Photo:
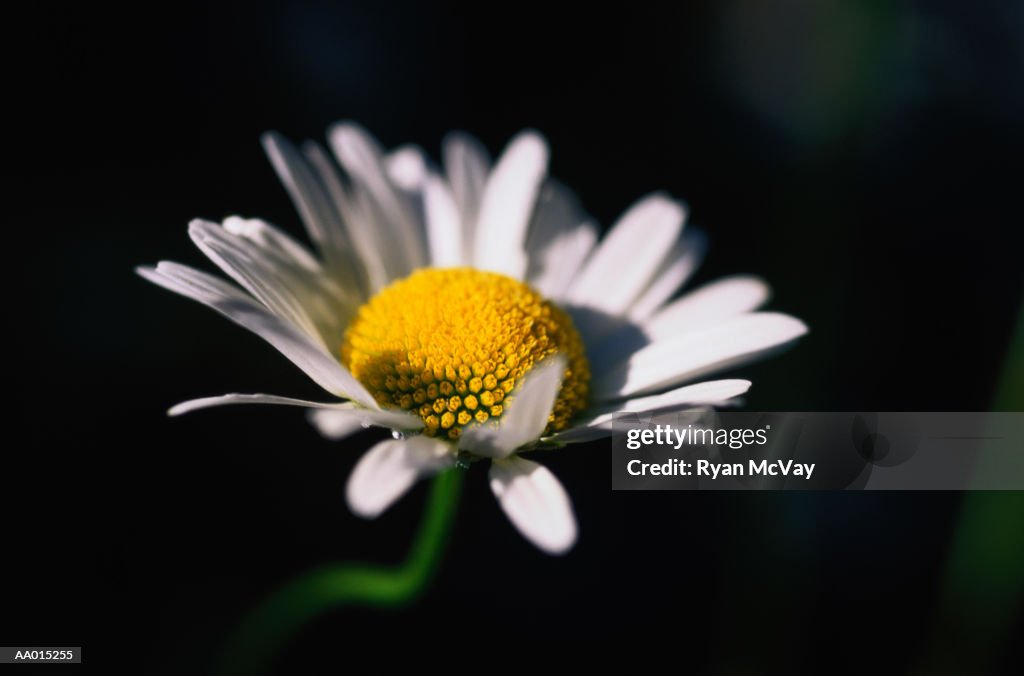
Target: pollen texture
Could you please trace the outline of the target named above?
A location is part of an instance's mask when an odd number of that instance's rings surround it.
[[[347,331],[341,349],[342,362],[383,406],[413,411],[424,420],[426,434],[457,439],[465,426],[500,417],[513,398],[510,394],[536,363],[557,352],[567,359],[567,369],[549,421],[548,433],[564,429],[573,415],[586,405],[590,374],[583,344],[569,316],[523,283],[503,275],[466,268],[424,269],[388,286],[362,306]]]

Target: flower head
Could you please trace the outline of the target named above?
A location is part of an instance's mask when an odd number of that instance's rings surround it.
[[[346,332],[341,349],[341,361],[359,381],[367,386],[380,406],[410,410],[421,417],[427,435],[458,439],[463,429],[472,424],[499,420],[504,412],[506,397],[544,358],[561,353],[568,362],[546,431],[555,432],[566,428],[571,418],[586,407],[590,371],[582,342],[569,315],[522,282],[500,274],[467,268],[424,268],[385,288],[362,307]]]
[[[285,404],[311,408],[311,421],[327,438],[338,439],[367,426],[390,428],[394,437],[374,445],[355,466],[346,488],[347,503],[361,516],[376,517],[420,478],[453,466],[458,458],[490,460],[490,486],[510,520],[531,542],[551,554],[567,551],[576,540],[576,521],[566,491],[550,471],[521,454],[606,436],[616,413],[664,411],[729,404],[749,389],[749,380],[692,381],[708,373],[759,356],[802,335],[807,327],[791,316],[753,311],[767,299],[768,287],[756,277],[732,277],[672,300],[699,262],[704,240],[684,230],[686,212],[683,204],[659,192],[638,201],[599,241],[597,228],[567,189],[547,177],[548,148],[538,133],[528,131],[516,136],[494,164],[477,141],[459,133],[445,139],[443,165],[435,168],[415,146],[385,153],[368,133],[352,123],[334,127],[330,142],[339,166],[315,143],[298,149],[274,133],[264,136],[264,148],[302,217],[314,251],[265,221],[232,217],[219,224],[197,220],[188,229],[195,244],[238,285],[170,261],[137,270],[144,278],[209,306],[268,341],[337,400],[321,403],[263,394],[232,394],[189,401],[170,409],[172,414],[231,403]]]

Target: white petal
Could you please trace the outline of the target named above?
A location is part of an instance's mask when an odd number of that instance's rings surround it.
[[[427,175],[426,165],[422,150],[414,145],[407,145],[396,149],[385,157],[385,166],[388,175],[397,186],[406,191],[414,191],[421,188]]]
[[[443,143],[443,158],[446,177],[451,187],[452,196],[459,210],[462,231],[460,260],[465,264],[472,262],[473,250],[473,237],[489,171],[490,160],[486,150],[476,139],[466,133],[452,132],[447,135]]]
[[[274,132],[267,132],[262,137],[263,146],[279,178],[284,185],[300,215],[310,237],[324,255],[346,247],[346,240],[338,212],[322,184],[296,148],[285,138]]]
[[[580,207],[577,199],[569,190],[557,182],[550,180],[542,188],[534,217],[527,236],[526,247],[528,257],[527,282],[545,297],[557,301],[561,299],[597,240],[597,229]]]
[[[531,370],[520,387],[513,392],[502,416],[496,421],[472,425],[463,430],[459,443],[459,448],[485,457],[504,458],[519,448],[538,440],[547,425],[566,367],[566,358],[556,354]]]
[[[537,281],[536,289],[548,289],[540,292],[547,297],[560,302],[565,298],[566,293],[578,271],[594,248],[598,238],[596,226],[588,221],[564,233],[545,258],[549,260],[560,259],[560,265],[549,269],[550,273]]]
[[[680,203],[660,194],[654,194],[641,200],[625,213],[598,246],[575,279],[567,295],[568,302],[612,315],[624,314],[648,286],[666,258],[670,255],[683,227],[686,212]]]
[[[522,535],[540,549],[550,554],[563,554],[573,546],[577,538],[577,527],[571,502],[563,486],[549,470],[538,464],[514,455],[506,459],[494,461],[489,472],[490,484],[492,490],[509,519]]]
[[[561,434],[553,435],[547,439],[554,441],[564,441],[563,434],[582,428],[606,428],[610,429],[615,416],[626,413],[648,413],[693,406],[722,405],[747,392],[751,385],[751,381],[739,379],[724,379],[698,383],[678,388],[658,395],[634,398],[588,411],[589,417],[581,421]]]
[[[342,402],[333,403],[329,402],[325,403],[266,394],[244,394],[232,393],[224,395],[194,399],[177,404],[168,411],[168,415],[177,416],[200,409],[224,405],[243,404],[265,404],[294,406],[321,410],[335,416],[344,416],[363,426],[375,426],[401,430],[418,430],[424,425],[419,417],[400,410],[373,410]]]
[[[727,278],[711,283],[684,296],[663,307],[645,321],[631,322],[627,325],[616,327],[596,339],[589,337],[588,354],[593,364],[615,365],[633,353],[653,343],[699,329],[707,328],[755,309],[767,300],[769,293],[768,287],[761,279],[745,276]],[[594,332],[593,327],[587,324],[584,317],[583,328]]]
[[[284,281],[272,261],[261,255],[260,250],[250,242],[234,235],[214,223],[196,219],[189,224],[189,235],[198,248],[220,268],[242,286],[273,313],[298,327],[326,348],[326,343],[303,305]]]
[[[808,327],[800,321],[787,315],[772,313],[754,313],[740,316],[710,328],[689,332],[656,342],[634,353],[629,359],[597,377],[592,385],[592,396],[598,400],[619,398],[634,394],[656,391],[688,380],[756,358],[806,333]]]
[[[301,328],[330,352],[340,346],[346,326],[360,303],[358,291],[341,288],[303,247],[272,226],[261,221],[229,217],[222,228],[212,223],[196,220],[189,227],[189,234],[202,251],[274,313]]]
[[[263,261],[254,273],[261,274],[268,273],[299,302],[328,351],[341,344],[344,333],[355,311],[362,302],[362,294],[359,288],[350,284],[346,287],[302,246],[276,227],[258,219],[230,216],[224,219],[223,228],[230,235],[255,245]],[[246,256],[257,256],[254,251]]]
[[[746,393],[752,385],[751,381],[742,379],[720,379],[722,380],[707,381],[682,387],[657,395],[629,399],[616,405],[615,412],[649,412],[663,409],[681,404],[696,405],[721,403]]]
[[[769,286],[760,278],[749,276],[736,276],[715,281],[691,292],[661,309],[644,324],[644,332],[652,341],[668,338],[683,332],[711,326],[724,320],[752,311],[766,302],[770,294]]]
[[[266,340],[328,392],[340,397],[354,400],[366,407],[377,410],[379,406],[362,385],[335,359],[298,328],[274,315],[234,287],[210,275],[175,263],[161,262],[155,268],[139,267],[136,272],[148,280],[170,290],[203,303]]]
[[[260,219],[248,219],[235,216],[230,216],[223,221],[223,228],[233,235],[247,239],[255,244],[265,251],[283,260],[290,260],[294,265],[314,273],[321,273],[321,267],[319,261],[301,244],[280,229]]]
[[[483,196],[474,237],[474,267],[501,273],[517,279],[523,279],[527,266],[525,243],[527,228],[534,209],[539,188],[547,170],[548,148],[543,138],[535,132],[526,131],[519,134],[512,140],[489,176]]]
[[[609,426],[589,426],[583,425],[564,430],[544,440],[549,441],[559,444],[579,444],[607,438],[612,436],[612,431]]]
[[[435,267],[452,267],[465,265],[467,262],[464,257],[463,227],[459,210],[448,187],[440,177],[432,174],[426,181],[424,192],[428,242],[430,250],[431,265]]]
[[[178,416],[201,409],[225,405],[244,404],[263,404],[295,406],[309,408],[335,408],[341,406],[351,407],[351,404],[335,403],[324,403],[266,394],[248,394],[231,393],[223,395],[193,399],[177,404],[167,411],[169,416]]]
[[[703,258],[706,248],[706,238],[703,234],[690,230],[677,242],[671,255],[664,261],[649,285],[630,307],[628,314],[631,321],[638,322],[647,318],[660,308],[690,277],[696,270]]]
[[[409,489],[418,479],[454,465],[455,457],[451,447],[447,443],[424,436],[417,436],[407,439],[382,441],[369,450],[357,463],[347,482],[346,496],[349,507],[354,513],[366,518],[374,518],[386,509]]]
[[[343,439],[366,428],[358,417],[350,415],[347,411],[338,411],[327,409],[311,409],[306,413],[309,421],[323,437],[335,441]]]
[[[256,303],[241,290],[221,279],[187,266],[169,261],[161,261],[156,267],[140,266],[135,269],[138,275],[162,287],[207,305],[219,300],[233,300],[243,302]]]
[[[601,424],[589,424],[575,427],[563,431],[544,440],[549,442],[568,445],[588,442],[612,436],[613,432],[613,424],[610,419]],[[698,418],[714,411],[714,408],[731,405],[739,400],[727,400],[722,402],[717,402],[713,405],[689,404],[682,404],[659,410],[658,414],[687,414],[687,420],[691,417],[694,421]],[[630,412],[648,422],[655,413],[649,411],[643,412]]]
[[[417,220],[407,200],[387,174],[382,151],[371,135],[354,123],[346,122],[335,125],[329,132],[331,145],[341,164],[351,177],[364,216],[376,227],[374,231],[378,246],[377,256],[387,255],[391,279],[402,278],[413,270],[426,264],[426,245],[424,228]]]
[[[326,266],[332,275],[344,286],[357,290],[363,300],[367,299],[370,290],[386,283],[388,277],[378,252],[374,233],[376,229],[371,221],[366,218],[351,191],[345,185],[335,164],[325,150],[317,143],[305,142],[302,151],[321,182],[340,217],[342,235],[330,250],[322,251]]]

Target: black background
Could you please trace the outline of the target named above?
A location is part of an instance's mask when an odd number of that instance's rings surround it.
[[[261,341],[209,311],[134,277],[132,266],[168,258],[210,269],[186,237],[191,217],[260,216],[299,234],[298,219],[260,150],[258,134],[273,128],[296,140],[317,138],[338,119],[359,120],[389,146],[416,141],[435,157],[446,130],[472,131],[494,154],[523,126],[541,129],[552,146],[552,172],[579,193],[585,207],[605,225],[646,192],[663,188],[686,200],[712,245],[696,283],[734,272],[760,273],[774,286],[771,307],[805,319],[811,334],[786,355],[735,372],[754,381],[749,410],[985,410],[992,408],[1021,298],[1020,226],[1024,45],[1020,5],[993,3],[708,2],[602,13],[513,4],[343,3],[303,0],[289,3],[195,3],[46,6],[12,28],[20,35],[8,63],[18,87],[8,106],[27,117],[8,130],[20,210],[9,222],[8,391],[12,398],[2,473],[5,518],[0,636],[4,645],[81,645],[93,666],[145,656],[147,673],[203,673],[246,611],[290,576],[322,563],[346,559],[397,562],[411,539],[425,496],[422,485],[374,523],[350,516],[342,499],[344,480],[358,453],[380,435],[367,432],[341,444],[321,440],[296,409],[229,407],[169,421],[163,411],[183,399],[235,391],[320,397],[303,375]],[[437,580],[418,606],[396,613],[350,609],[327,614],[300,634],[276,664],[283,673],[300,673],[316,661],[377,652],[376,641],[428,646],[450,660],[474,645],[527,655],[539,643],[653,640],[658,649],[685,650],[686,663],[749,671],[866,667],[886,652],[901,671],[930,660],[945,563],[964,495],[611,493],[607,443],[553,453],[548,463],[573,496],[581,530],[579,545],[564,559],[540,555],[514,532],[490,495],[481,466],[469,473],[452,544]],[[1003,642],[995,658],[1009,665],[1020,646]]]

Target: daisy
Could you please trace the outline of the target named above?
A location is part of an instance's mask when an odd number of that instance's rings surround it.
[[[626,211],[603,237],[568,189],[547,177],[548,146],[536,131],[520,132],[493,164],[480,142],[457,132],[444,139],[442,166],[436,167],[413,145],[387,152],[360,126],[343,122],[330,129],[330,145],[338,164],[316,143],[297,148],[274,132],[263,136],[263,146],[302,219],[314,250],[263,220],[229,217],[220,224],[195,219],[188,228],[193,242],[238,285],[172,261],[137,269],[145,279],[211,307],[266,340],[337,400],[323,403],[264,394],[231,394],[188,401],[170,409],[171,416],[222,404],[255,403],[308,407],[312,423],[328,438],[338,439],[369,425],[392,430],[392,437],[373,446],[357,463],[346,486],[347,503],[359,516],[376,517],[419,480],[457,464],[488,460],[491,489],[514,526],[537,547],[552,554],[568,551],[578,536],[570,498],[553,473],[523,454],[609,436],[614,414],[658,412],[728,404],[751,387],[746,379],[692,382],[711,372],[763,355],[807,332],[804,323],[783,314],[754,312],[768,297],[768,286],[757,277],[741,276],[718,281],[674,300],[673,296],[698,265],[704,245],[697,233],[684,233],[685,205],[661,192],[644,197]]]

